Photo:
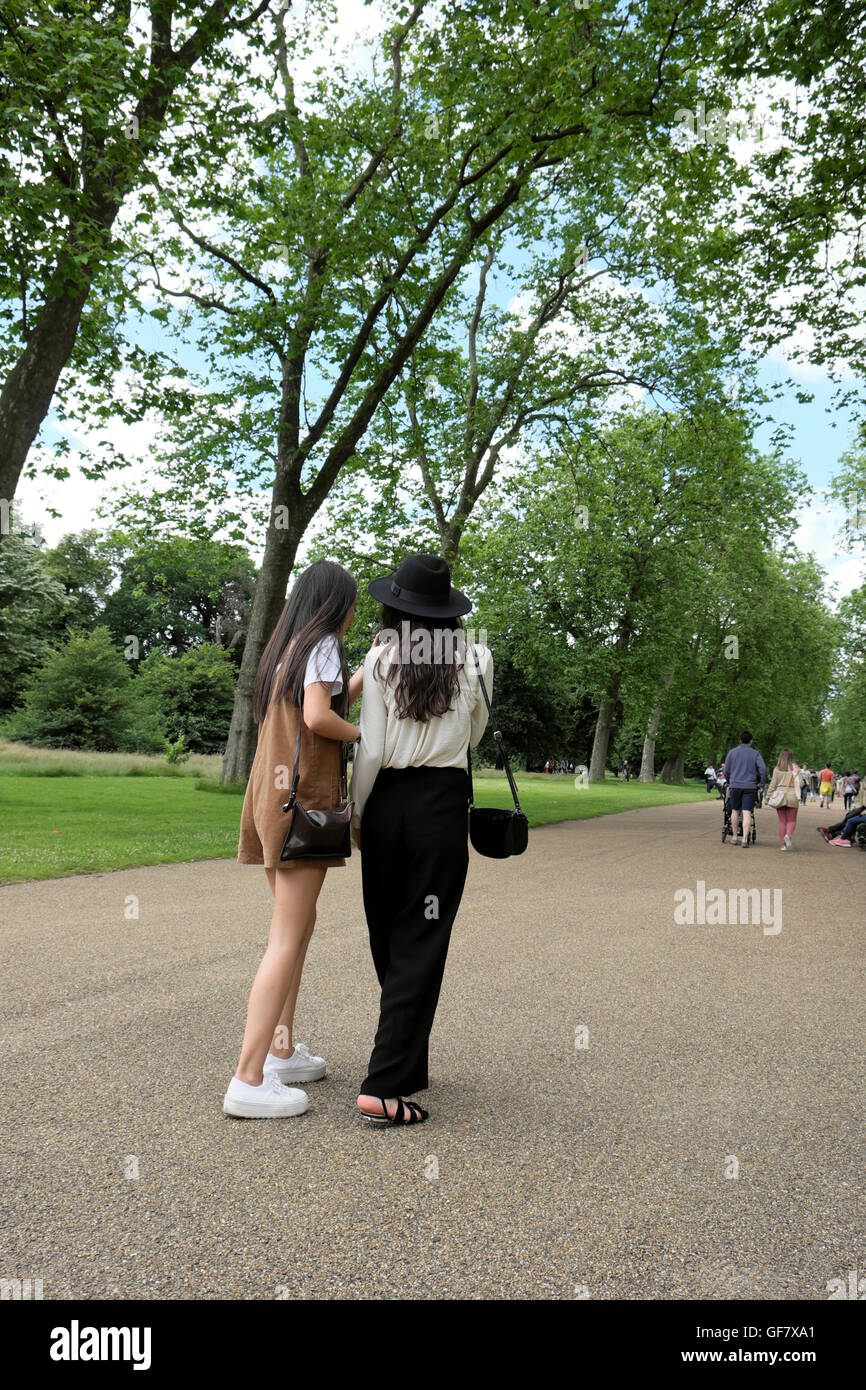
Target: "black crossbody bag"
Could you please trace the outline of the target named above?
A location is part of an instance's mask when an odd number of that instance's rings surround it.
[[[471,758],[471,749],[467,748],[467,763],[469,779],[469,838],[474,849],[484,856],[500,859],[524,853],[528,844],[528,821],[520,806],[516,786],[501,731],[494,730],[494,738],[500,751],[514,803],[514,810],[475,806]],[[492,717],[490,701],[473,647],[473,655],[488,716]]]

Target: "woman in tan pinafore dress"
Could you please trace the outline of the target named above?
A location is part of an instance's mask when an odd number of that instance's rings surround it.
[[[289,696],[279,701],[272,700],[259,730],[258,745],[243,804],[237,861],[288,871],[304,867],[303,860],[280,861],[280,852],[289,827],[290,815],[281,811],[289,796],[300,712]],[[302,723],[297,800],[306,808],[323,809],[337,805],[341,798],[342,747],[339,742],[321,736]],[[324,868],[345,866],[344,857],[315,861]],[[332,697],[332,709],[337,705],[337,697]]]
[[[317,900],[328,868],[345,865],[345,858],[279,860],[291,818],[282,809],[290,795],[299,725],[301,730],[297,800],[306,809],[324,809],[341,804],[342,744],[360,739],[360,729],[343,717],[361,689],[363,666],[350,680],[342,640],[354,617],[358,585],[341,565],[318,560],[298,577],[258,667],[253,710],[259,726],[258,745],[243,804],[237,860],[264,867],[275,900],[268,944],[251,990],[240,1062],[222,1103],[224,1112],[237,1117],[264,1118],[301,1114],[309,1107],[308,1096],[293,1083],[322,1079],[327,1062],[292,1040],[294,1011],[307,948],[315,925]]]

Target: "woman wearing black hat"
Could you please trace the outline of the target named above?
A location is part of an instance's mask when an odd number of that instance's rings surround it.
[[[467,749],[478,744],[488,719],[477,672],[492,689],[492,657],[484,645],[467,647],[459,618],[471,609],[471,601],[451,586],[449,566],[438,556],[412,555],[392,575],[369,584],[370,594],[383,603],[383,632],[365,661],[360,744],[353,770],[354,836],[362,852],[363,897],[374,963],[382,990],[378,1032],[357,1105],[366,1118],[381,1124],[420,1123],[429,1113],[401,1097],[428,1087],[428,1042],[440,991],[452,928],[461,899],[468,866],[468,798]]]

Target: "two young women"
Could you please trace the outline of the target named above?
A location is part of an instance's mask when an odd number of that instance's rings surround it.
[[[301,1043],[293,1046],[294,1011],[306,953],[315,923],[317,900],[328,868],[344,866],[345,859],[279,861],[288,826],[286,771],[292,768],[299,723],[301,727],[299,801],[307,810],[338,805],[343,742],[358,743],[352,780],[353,838],[361,851],[363,894],[374,964],[381,987],[379,1026],[357,1105],[363,1115],[377,1124],[419,1124],[429,1113],[403,1096],[428,1087],[428,1046],[453,924],[463,891],[468,864],[468,748],[479,742],[487,719],[478,673],[491,689],[493,660],[485,646],[466,648],[459,619],[472,608],[469,599],[451,586],[449,566],[439,556],[410,555],[395,573],[370,584],[368,592],[382,603],[383,628],[360,669],[349,676],[342,639],[354,618],[358,586],[341,566],[320,560],[299,576],[260,663],[253,702],[260,735],[243,807],[238,860],[264,866],[275,901],[269,941],[252,988],[240,1061],[224,1098],[225,1113],[245,1117],[276,1117],[304,1113],[310,1101],[296,1084],[324,1077],[327,1064]],[[344,717],[363,687],[360,728]]]

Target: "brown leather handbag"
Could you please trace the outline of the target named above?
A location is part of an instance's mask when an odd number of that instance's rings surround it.
[[[281,862],[299,859],[349,858],[351,854],[351,822],[354,804],[348,801],[346,748],[342,747],[341,787],[341,804],[335,807],[320,809],[305,809],[297,800],[303,711],[298,709],[298,726],[292,784],[288,803],[282,807],[284,813],[292,813],[290,824],[280,854]]]

